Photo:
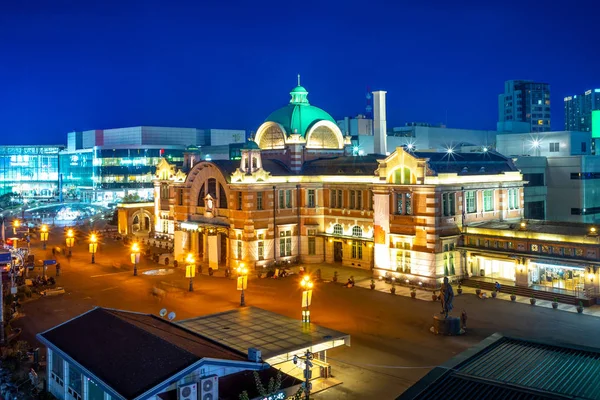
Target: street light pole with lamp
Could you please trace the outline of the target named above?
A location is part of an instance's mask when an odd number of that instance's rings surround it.
[[[185,261],[186,261],[186,278],[190,278],[189,285],[189,292],[193,292],[194,291],[193,284],[193,279],[195,276],[196,268],[195,259],[192,253],[188,253],[188,254]]]
[[[132,253],[131,254],[131,261],[134,265],[133,276],[137,276],[137,266],[139,262],[140,258],[140,250],[139,245],[136,241],[132,246],[131,249]]]
[[[17,230],[20,226],[21,225],[19,220],[17,219],[16,218],[13,222],[13,234],[16,235],[17,235]]]
[[[302,297],[302,322],[306,323],[310,323],[310,312],[309,308],[311,304],[312,298],[312,291],[314,284],[310,279],[310,275],[305,275],[301,281],[299,285],[303,288]]]
[[[68,257],[70,258],[72,255],[72,248],[74,245],[74,233],[72,229],[69,229],[67,232],[66,245],[69,250]]]
[[[248,273],[248,269],[244,264],[240,264],[240,265],[237,269],[238,276],[237,281],[237,290],[241,290],[240,306],[243,307],[246,305],[245,302],[245,290],[247,289]]]
[[[49,234],[47,225],[43,225],[41,226],[40,239],[43,245],[43,250],[46,250],[46,242],[47,244]]]
[[[90,239],[89,247],[89,251],[91,254],[91,263],[94,264],[95,262],[95,254],[97,251],[98,246],[96,234],[91,234]]]

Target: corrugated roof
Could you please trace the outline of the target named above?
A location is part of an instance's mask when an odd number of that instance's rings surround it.
[[[412,153],[417,157],[428,159],[428,165],[430,169],[436,173],[459,173],[463,175],[495,174],[512,171],[518,171],[512,160],[498,153],[491,151],[478,153],[438,152],[422,152],[416,151]]]
[[[345,156],[326,158],[321,158],[305,162],[303,165],[301,174],[306,175],[361,175],[374,176],[375,172],[379,166],[377,160],[383,157],[375,155],[366,155],[364,156]]]
[[[600,350],[580,347],[562,346],[506,337],[496,334],[478,345],[433,370],[399,397],[399,400],[440,398],[468,400],[475,399],[578,399],[600,400]]]

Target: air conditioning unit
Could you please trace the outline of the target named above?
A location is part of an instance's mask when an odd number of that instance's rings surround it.
[[[213,375],[200,379],[200,396],[198,400],[218,400],[218,375]]]
[[[191,384],[182,385],[178,387],[178,400],[196,400],[198,399],[197,394],[198,390],[197,383],[189,383]]]
[[[248,359],[253,362],[257,362],[255,363],[261,362],[262,354],[261,356],[261,351],[255,348],[249,348],[248,351]]]

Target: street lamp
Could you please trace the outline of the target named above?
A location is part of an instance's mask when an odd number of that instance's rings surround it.
[[[69,250],[68,257],[71,257],[72,255],[72,248],[74,244],[74,233],[72,229],[69,229],[67,232],[66,245]]]
[[[195,261],[194,257],[192,253],[188,253],[188,254],[185,261],[186,263],[186,278],[190,278],[189,285],[189,291],[192,292],[194,291],[193,286],[193,279],[195,276],[195,272],[196,268]]]
[[[95,254],[97,251],[98,246],[96,234],[91,234],[90,239],[89,247],[89,251],[91,254],[91,263],[94,264],[95,262]]]
[[[132,253],[131,254],[131,261],[134,265],[134,267],[133,276],[137,276],[137,264],[139,263],[140,257],[140,250],[139,245],[136,241],[132,246],[131,249]]]
[[[302,322],[306,323],[310,323],[310,313],[309,308],[311,304],[312,296],[312,289],[314,285],[310,279],[310,275],[305,275],[301,281],[300,284],[303,290],[302,295]]]
[[[47,225],[42,225],[41,228],[40,236],[40,240],[42,241],[43,246],[43,250],[46,250],[46,244],[48,240],[49,232],[48,234],[48,229]]]
[[[245,306],[245,289],[247,289],[248,273],[248,268],[242,263],[237,269],[238,276],[237,281],[237,290],[241,290],[240,306]]]
[[[13,222],[13,234],[15,235],[17,234],[17,230],[20,226],[21,225],[19,220],[17,219],[16,218]]]

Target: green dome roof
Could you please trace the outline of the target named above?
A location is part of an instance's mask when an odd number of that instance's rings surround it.
[[[247,150],[252,150],[261,149],[255,141],[250,139],[245,144],[242,149]]]
[[[307,98],[308,92],[304,87],[299,85],[290,92],[292,98],[289,104],[271,113],[265,120],[265,122],[275,122],[283,126],[287,134],[297,133],[304,137],[309,129],[314,123],[323,120],[329,121],[335,124],[337,122],[327,112],[317,107],[310,105]]]

